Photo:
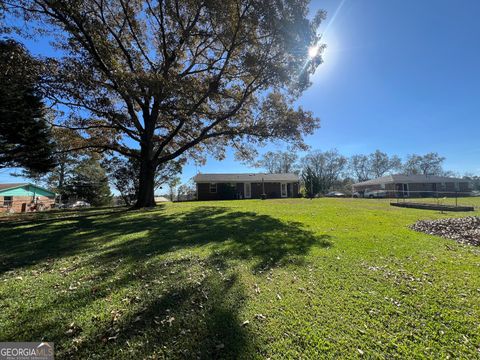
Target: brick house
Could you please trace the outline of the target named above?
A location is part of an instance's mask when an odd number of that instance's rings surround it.
[[[218,200],[241,199],[260,199],[264,193],[267,198],[288,198],[297,197],[299,193],[299,179],[298,175],[289,173],[279,174],[246,173],[242,174],[197,174],[194,178],[197,189],[197,200]]]
[[[55,203],[55,193],[46,189],[27,183],[15,183],[11,184],[0,184],[0,212],[24,212],[45,210],[53,207]]]
[[[381,190],[385,191],[388,197],[420,197],[439,196],[443,197],[448,196],[468,196],[471,190],[471,182],[466,179],[428,175],[409,175],[395,174],[359,183],[353,184],[352,188],[354,193],[358,193],[361,197],[367,191],[374,191]]]

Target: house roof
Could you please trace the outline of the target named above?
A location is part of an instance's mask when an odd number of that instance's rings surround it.
[[[27,185],[30,185],[27,183],[8,183],[6,184],[0,184],[0,190],[4,190],[8,189],[15,188]]]
[[[262,180],[266,182],[270,182],[289,181],[295,182],[299,181],[298,175],[291,173],[274,174],[260,173],[245,173],[223,174],[203,174],[199,173],[194,177],[194,181],[198,183],[201,182],[261,182]]]
[[[380,184],[395,183],[431,183],[454,182],[467,182],[470,180],[457,178],[440,176],[430,175],[412,175],[394,174],[367,181],[354,184],[354,186],[376,185]]]

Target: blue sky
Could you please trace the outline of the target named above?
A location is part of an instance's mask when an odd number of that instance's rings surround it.
[[[305,140],[314,149],[326,150],[335,147],[343,154],[368,153],[377,149],[403,157],[408,154],[435,151],[446,157],[445,167],[461,174],[467,172],[480,173],[480,23],[476,17],[480,12],[480,1],[424,0],[313,0],[311,10],[326,9],[327,18],[320,30],[328,47],[322,64],[312,78],[313,83],[297,103],[312,112],[321,119],[321,128]],[[181,180],[185,183],[198,172],[231,172],[260,171],[237,162],[230,151],[225,161],[208,160],[205,166],[186,165]],[[33,53],[43,53],[46,43],[29,43],[28,46]],[[8,169],[0,172],[0,182],[19,181],[8,176]],[[287,148],[284,144],[273,144],[260,151]]]
[[[480,11],[480,1],[416,0],[321,0],[312,2],[312,11],[322,8],[328,12],[327,19],[320,30],[325,32],[324,39],[328,47],[324,59],[313,78],[313,84],[297,103],[321,118],[321,128],[306,139],[311,148],[326,150],[334,147],[346,155],[371,152],[377,149],[403,157],[411,153],[424,153],[435,151],[446,157],[445,168],[461,173],[469,172],[480,173],[480,23],[476,17]],[[184,171],[185,180],[199,172],[226,172],[259,171],[237,163],[232,154],[222,162],[210,159],[204,167],[187,166]],[[286,146],[276,145],[265,149],[281,149]]]

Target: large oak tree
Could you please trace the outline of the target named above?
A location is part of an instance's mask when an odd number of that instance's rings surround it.
[[[303,135],[312,133],[319,121],[309,112],[293,106],[293,102],[309,86],[309,77],[321,62],[321,51],[313,58],[308,58],[308,48],[321,40],[316,30],[324,17],[323,11],[310,19],[308,15],[308,0],[36,0],[7,1],[10,9],[26,19],[41,32],[54,35],[59,57],[48,59],[49,81],[47,90],[54,104],[69,107],[62,124],[84,132],[86,148],[111,151],[140,160],[138,207],[154,206],[154,178],[157,167],[178,157],[188,157],[201,161],[208,152],[222,159],[226,146],[234,146],[242,155],[271,139],[279,139],[303,147]]]

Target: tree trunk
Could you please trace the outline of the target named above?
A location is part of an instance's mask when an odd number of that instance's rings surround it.
[[[154,162],[152,159],[152,154],[153,150],[151,146],[142,146],[141,153],[141,164],[139,178],[139,188],[137,201],[133,208],[137,209],[155,206],[154,193],[155,188],[154,184],[155,172],[155,167]]]

